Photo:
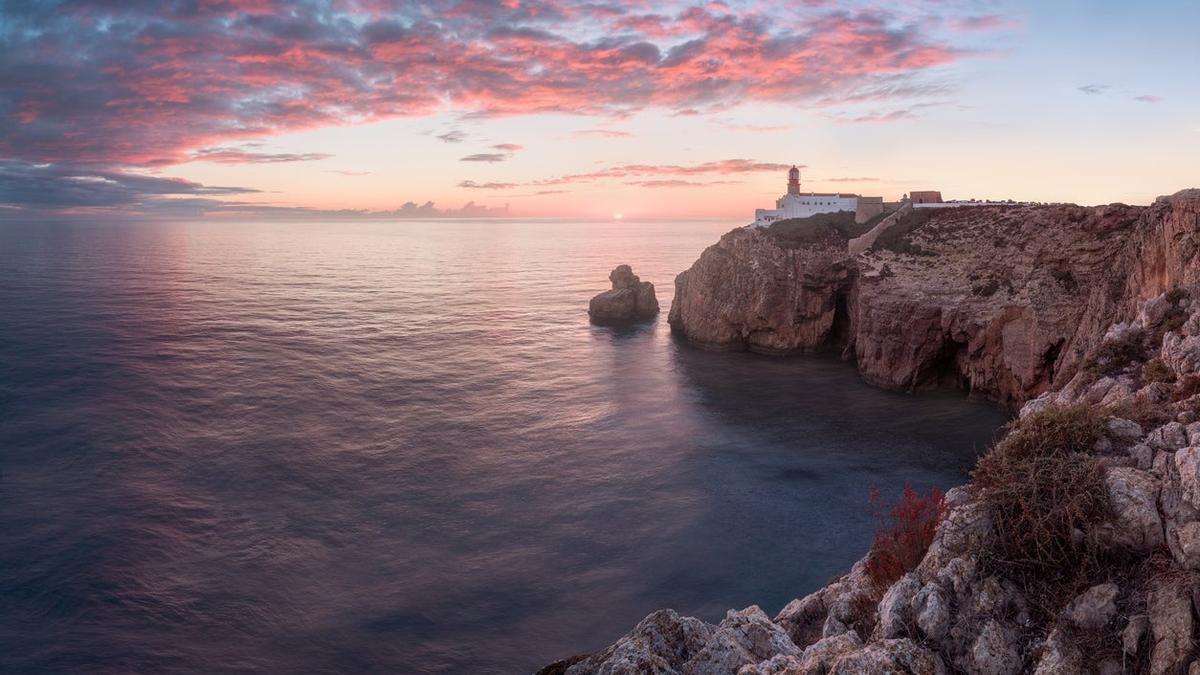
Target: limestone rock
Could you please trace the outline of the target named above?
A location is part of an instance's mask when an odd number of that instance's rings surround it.
[[[954,596],[961,597],[968,595],[978,571],[978,562],[973,556],[953,558],[937,571],[936,578],[940,584],[951,592]]]
[[[1174,535],[1171,548],[1177,562],[1186,569],[1200,570],[1200,522],[1192,521],[1183,524],[1172,530]]]
[[[1136,468],[1145,471],[1149,470],[1153,467],[1154,457],[1154,451],[1150,446],[1140,443],[1133,446],[1129,449],[1129,455],[1134,460]]]
[[[1159,483],[1152,474],[1132,468],[1120,467],[1109,469],[1105,475],[1105,483],[1115,519],[1110,530],[1110,544],[1138,551],[1149,551],[1164,545],[1163,525],[1158,509]]]
[[[822,627],[821,635],[822,639],[844,634],[850,632],[855,632],[854,629],[841,620],[831,614],[827,616]]]
[[[1165,364],[1175,372],[1176,376],[1182,378],[1196,373],[1200,368],[1200,336],[1184,336],[1174,332],[1169,332],[1164,337],[1160,353],[1160,357]]]
[[[592,298],[589,305],[589,315],[593,323],[602,324],[619,324],[639,321],[651,318],[660,312],[652,283],[641,281],[628,265],[619,265],[609,274],[613,289],[601,293]]]
[[[1184,191],[1142,207],[1021,206],[939,210],[905,235],[906,252],[877,247],[855,257],[848,254],[846,238],[831,233],[800,245],[770,228],[739,228],[725,235],[677,278],[669,322],[673,330],[700,344],[783,354],[832,346],[853,355],[865,380],[884,386],[906,390],[948,380],[969,383],[972,392],[1018,405],[1079,374],[1084,357],[1102,340],[1104,330],[1173,286],[1200,280],[1197,214],[1200,192]],[[1094,403],[1132,400],[1130,382],[1114,380],[1094,392]],[[1153,307],[1143,319],[1163,321]],[[1168,314],[1172,301],[1158,300]],[[1157,399],[1162,390],[1146,388]]]
[[[1182,588],[1175,585],[1165,585],[1155,589],[1149,594],[1148,605],[1152,644],[1150,660],[1150,672],[1154,675],[1177,675],[1184,672],[1191,659],[1193,643],[1193,619],[1190,600]]]
[[[930,582],[923,587],[912,600],[912,608],[916,624],[920,630],[927,638],[936,642],[945,637],[950,625],[950,607],[948,598],[940,585],[935,582]]]
[[[828,675],[861,675],[867,673],[910,673],[914,675],[942,675],[947,672],[944,664],[938,655],[909,639],[887,639],[870,643],[862,648],[844,655],[837,660],[828,671]]]
[[[1121,418],[1111,417],[1106,420],[1105,425],[1108,434],[1119,440],[1129,442],[1134,442],[1140,439],[1144,433],[1142,426],[1136,422]]]
[[[800,247],[764,231],[740,230],[727,235],[677,280],[671,327],[693,341],[719,346],[783,352],[834,346],[856,360],[867,381],[907,389],[946,380],[969,385],[974,392],[1032,411],[1081,403],[1150,405],[1145,419],[1175,419],[1152,430],[1120,416],[1105,420],[1106,443],[1097,445],[1114,519],[1099,529],[1109,544],[1148,556],[1166,544],[1173,556],[1165,573],[1146,580],[1135,567],[1119,609],[1147,612],[1128,619],[1120,638],[1125,663],[1148,664],[1150,673],[1175,675],[1198,669],[1193,605],[1200,607],[1200,586],[1193,589],[1189,570],[1200,570],[1200,396],[1184,381],[1140,384],[1141,364],[1156,355],[1185,372],[1197,371],[1200,338],[1200,287],[1200,189],[1162,198],[1149,207],[1024,207],[937,214],[905,236],[908,253],[880,249],[849,258],[833,239]],[[717,627],[667,610],[653,613],[606,650],[557,662],[546,672],[572,675],[654,673],[685,675],[827,675],[831,673],[943,673],[951,663],[957,672],[1066,674],[1115,671],[1122,660],[1091,648],[1089,640],[1120,626],[1117,586],[1103,583],[1078,596],[1047,627],[1020,589],[985,561],[993,526],[986,508],[969,487],[946,494],[947,513],[918,569],[885,590],[866,577],[863,561],[822,589],[790,603],[771,621],[756,607],[729,614]],[[613,292],[641,288],[631,270],[616,270]],[[1106,356],[1094,357],[1106,331],[1109,339]]]
[[[668,318],[673,329],[686,335],[689,340],[707,345],[772,353],[784,353],[816,348],[827,342],[834,331],[839,296],[847,290],[853,277],[853,263],[846,251],[844,241],[820,242],[806,248],[788,248],[768,232],[756,229],[737,229],[723,236],[717,244],[709,246],[691,268],[675,277],[675,297]]]
[[[803,668],[802,662],[798,657],[787,655],[778,655],[767,660],[754,664],[744,665],[737,671],[737,675],[810,675]]]
[[[1147,442],[1153,447],[1166,450],[1177,450],[1184,447],[1188,444],[1188,439],[1185,426],[1177,422],[1170,422],[1152,431],[1147,438]]]
[[[885,594],[878,607],[879,619],[877,629],[878,634],[884,638],[908,637],[909,627],[912,623],[912,601],[917,592],[921,589],[921,584],[916,575],[910,573],[905,575],[891,586]]]
[[[1149,616],[1142,614],[1131,616],[1122,634],[1122,647],[1124,652],[1131,655],[1137,655],[1141,648],[1142,643],[1150,629]]]
[[[1117,613],[1116,600],[1120,588],[1114,583],[1106,583],[1091,587],[1075,599],[1068,608],[1067,612],[1072,622],[1079,628],[1093,631],[1101,629],[1110,622]]]
[[[968,672],[980,675],[1015,675],[1021,671],[1023,662],[1016,644],[1016,638],[1013,632],[994,620],[989,620],[980,631],[978,636],[971,649],[971,667]]]
[[[1195,507],[1200,507],[1200,446],[1184,447],[1174,454],[1174,463],[1179,476],[1182,492],[1182,498]]]
[[[774,622],[782,627],[795,644],[802,647],[814,643],[822,637],[823,628],[828,612],[824,602],[822,592],[817,592],[800,599],[791,600],[774,618]]]
[[[712,636],[712,627],[695,618],[681,616],[672,610],[659,610],[647,616],[628,634],[607,649],[585,658],[566,669],[566,675],[621,674],[676,672],[685,663],[704,648]]]
[[[738,671],[738,675],[824,675],[835,661],[842,656],[862,647],[863,643],[856,633],[850,632],[823,639],[806,648],[801,656],[779,655],[755,665],[744,666]]]
[[[724,620],[716,627],[707,643],[682,665],[682,671],[694,675],[723,675],[736,672],[743,666],[760,662],[778,655],[799,656],[803,653],[788,637],[782,628],[771,622],[765,613],[755,605],[740,611],[730,610]]]
[[[917,572],[922,580],[930,579],[933,571],[939,569],[954,558],[960,557],[970,551],[979,551],[993,534],[992,520],[985,506],[980,502],[972,502],[950,509],[939,524],[925,557],[918,566]]]
[[[1034,675],[1083,675],[1080,652],[1073,645],[1066,640],[1060,630],[1056,629],[1051,632],[1043,647],[1041,656],[1034,671]]]

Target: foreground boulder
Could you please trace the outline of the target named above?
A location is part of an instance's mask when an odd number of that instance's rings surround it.
[[[649,319],[658,314],[659,306],[652,283],[640,280],[633,272],[629,265],[619,265],[610,273],[609,278],[612,283],[612,289],[601,293],[592,298],[589,305],[589,315],[593,323],[602,324],[616,324],[629,323]]]

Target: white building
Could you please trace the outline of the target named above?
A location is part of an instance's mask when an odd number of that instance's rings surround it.
[[[776,209],[756,209],[754,226],[763,227],[780,220],[809,217],[817,214],[844,211],[858,211],[859,195],[836,193],[800,193],[800,171],[795,165],[788,172],[787,193],[776,201]]]

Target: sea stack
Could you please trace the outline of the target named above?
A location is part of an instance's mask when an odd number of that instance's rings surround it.
[[[592,298],[589,304],[589,315],[592,323],[607,325],[629,323],[649,319],[658,314],[659,308],[653,284],[647,281],[641,281],[628,264],[617,265],[609,276],[613,289],[601,293]]]

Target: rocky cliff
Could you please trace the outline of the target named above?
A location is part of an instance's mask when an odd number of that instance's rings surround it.
[[[1068,378],[1108,325],[1130,315],[1137,302],[1178,283],[1196,280],[1200,191],[1193,190],[1162,198],[1150,207],[996,206],[914,211],[857,257],[847,253],[846,238],[831,230],[804,236],[768,229],[737,229],[727,234],[676,279],[676,293],[669,320],[673,329],[691,341],[711,347],[784,353],[836,347],[855,359],[865,379],[881,386],[909,389],[950,381],[1014,406]]]
[[[642,281],[633,272],[630,266],[622,264],[617,266],[609,275],[612,288],[593,297],[589,304],[589,316],[592,322],[598,324],[616,324],[627,323],[649,319],[658,314],[659,307],[653,284],[647,281]]]
[[[543,674],[646,673],[773,675],[995,673],[1146,673],[1172,675],[1200,673],[1200,271],[1200,192],[1188,190],[1144,208],[1012,207],[939,212],[906,224],[903,232],[855,259],[839,252],[836,232],[796,235],[740,230],[728,234],[678,279],[671,324],[690,339],[720,347],[786,352],[833,346],[847,350],[870,380],[906,388],[950,378],[1020,407],[1020,415],[976,466],[972,481],[940,498],[929,533],[897,519],[848,573],[770,617],[757,607],[731,612],[715,625],[660,609],[607,649],[549,665]],[[896,556],[890,548],[920,540],[917,555]]]

